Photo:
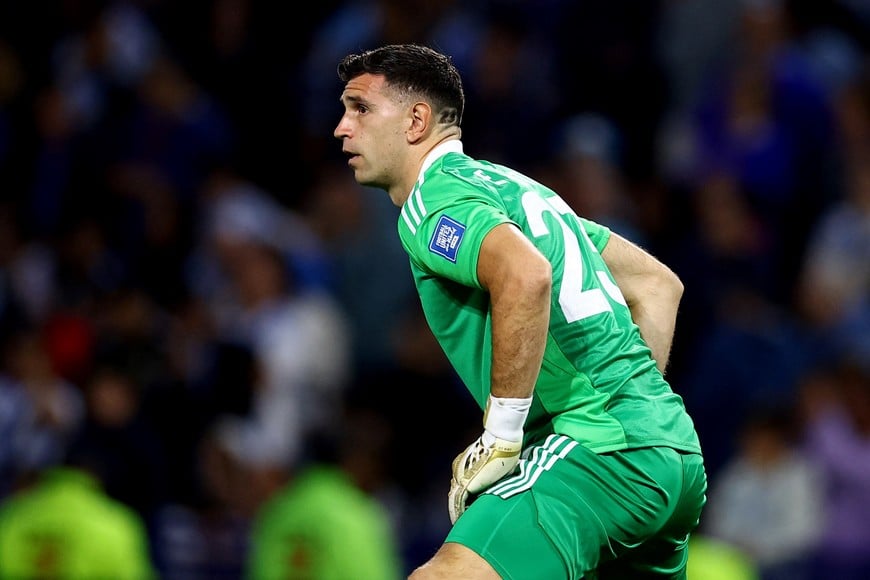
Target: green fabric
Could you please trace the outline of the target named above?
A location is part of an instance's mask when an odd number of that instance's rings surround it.
[[[493,228],[502,223],[516,224],[552,264],[553,282],[550,330],[532,407],[526,425],[526,443],[539,441],[551,433],[565,434],[598,453],[660,444],[691,452],[700,452],[697,435],[681,399],[663,378],[601,256],[611,233],[605,227],[578,217],[552,190],[508,168],[471,158],[461,153],[461,143],[454,141],[441,145],[432,155],[400,213],[398,234],[409,257],[419,296],[430,327],[456,371],[482,409],[490,391],[491,351],[491,318],[488,297],[477,278],[477,262],[482,241]]]
[[[370,580],[395,580],[402,577],[398,546],[386,511],[376,500],[359,489],[338,469],[323,466],[309,468],[263,505],[254,523],[246,577],[257,580],[275,579],[344,580],[355,578]]]
[[[701,455],[679,452],[667,447],[653,447],[601,454],[595,453],[565,436],[551,435],[542,445],[532,447],[515,475],[503,479],[474,500],[449,533],[446,541],[462,543],[484,557],[505,579],[548,578],[598,578],[602,580],[629,578],[680,580],[685,579],[689,535],[697,526],[706,498],[707,483]]]
[[[8,498],[0,508],[0,578],[50,578],[62,580],[93,580],[97,579],[138,580],[155,577],[149,554],[146,530],[139,516],[131,509],[105,495],[95,480],[86,473],[66,468],[57,468],[46,473],[35,486]]]

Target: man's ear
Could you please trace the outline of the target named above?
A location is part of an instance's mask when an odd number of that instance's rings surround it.
[[[433,128],[432,109],[430,105],[424,102],[417,102],[412,107],[410,113],[410,126],[406,133],[410,143],[416,143],[426,138],[431,132]]]

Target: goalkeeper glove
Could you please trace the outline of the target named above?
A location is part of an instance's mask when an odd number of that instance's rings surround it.
[[[451,523],[454,523],[465,510],[469,494],[478,494],[505,476],[513,472],[518,463],[522,447],[523,427],[531,405],[532,398],[501,398],[490,396],[484,416],[484,433],[453,460],[452,477],[448,500],[448,506]]]

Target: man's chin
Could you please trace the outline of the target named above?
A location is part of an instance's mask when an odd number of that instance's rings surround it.
[[[366,186],[370,186],[370,180],[365,178],[364,174],[363,174],[358,170],[354,170],[354,177],[356,181],[359,185]]]
[[[354,169],[353,172],[354,178],[359,185],[367,187],[379,187],[379,185],[376,181],[366,175],[362,170],[358,169]]]
[[[359,157],[353,157],[348,162],[348,166],[352,170],[354,177],[358,183],[363,184],[367,181],[363,169],[359,167],[358,163]]]

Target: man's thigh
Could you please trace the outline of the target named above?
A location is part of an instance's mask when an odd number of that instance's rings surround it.
[[[532,449],[516,474],[497,483],[474,501],[449,534],[447,540],[462,543],[482,556],[505,578],[580,578],[615,558],[624,557],[642,568],[646,557],[654,570],[665,562],[680,570],[685,566],[685,542],[689,530],[697,524],[707,481],[698,479],[692,483],[693,490],[683,490],[684,470],[681,454],[667,448],[654,448],[600,455],[590,452],[566,437],[554,436]],[[661,573],[660,578],[680,577]]]

